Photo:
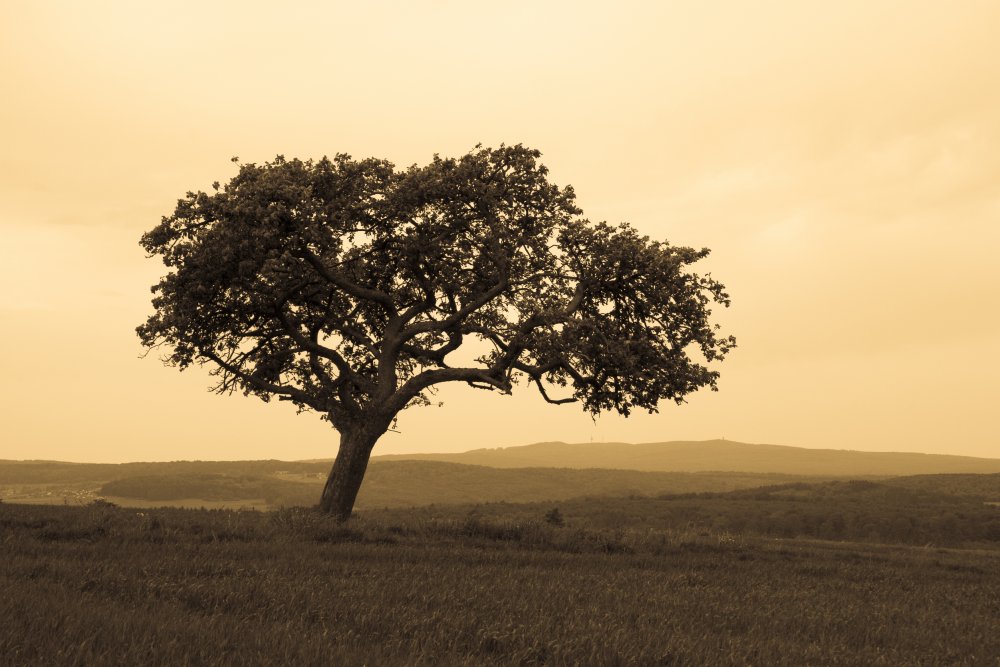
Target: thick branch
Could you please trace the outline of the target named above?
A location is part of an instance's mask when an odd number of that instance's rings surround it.
[[[557,405],[571,403],[579,401],[576,397],[569,397],[557,399],[553,399],[548,395],[544,386],[539,378],[532,378],[532,380],[535,384],[544,400],[549,403]]]
[[[280,306],[276,311],[278,316],[290,337],[306,351],[332,361],[337,368],[341,376],[357,386],[365,390],[372,390],[372,384],[362,376],[356,373],[342,356],[335,350],[319,344],[319,343],[304,336],[298,324],[290,319]]]
[[[505,271],[500,281],[488,290],[468,302],[454,313],[442,320],[419,322],[406,327],[402,332],[402,341],[404,342],[421,333],[440,332],[453,328],[474,312],[486,305],[505,291],[509,285],[509,277]]]
[[[424,294],[424,298],[418,301],[408,308],[401,316],[401,322],[404,323],[411,321],[420,314],[432,310],[436,304],[436,299],[434,286],[418,265],[411,266],[412,273],[418,282]]]
[[[470,324],[464,324],[461,328],[462,334],[477,334],[493,343],[498,350],[505,351],[509,348],[508,344],[499,333],[485,326]]]
[[[560,356],[540,366],[532,366],[516,360],[510,367],[522,371],[534,380],[537,380],[547,373],[557,370],[562,370],[569,374],[577,384],[582,385],[588,384],[593,385],[596,383],[596,378],[592,376],[585,376],[575,369],[565,358]]]
[[[331,271],[323,264],[322,260],[308,249],[302,249],[301,253],[303,258],[316,270],[319,275],[332,284],[354,297],[378,303],[384,306],[389,312],[394,314],[396,310],[393,299],[387,292],[355,284],[337,272]]]
[[[431,349],[424,348],[416,345],[408,344],[401,346],[401,351],[419,360],[429,362],[441,366],[445,366],[445,357],[460,347],[463,341],[463,336],[461,331],[454,329],[448,332],[449,340],[439,347]]]
[[[583,302],[585,291],[583,284],[579,282],[572,298],[563,308],[533,315],[525,320],[518,328],[509,344],[505,343],[499,334],[483,327],[463,327],[458,330],[460,336],[463,331],[479,333],[494,342],[504,352],[490,368],[446,368],[426,371],[410,379],[390,395],[384,404],[387,409],[400,410],[411,400],[432,385],[453,381],[463,381],[475,385],[487,385],[508,393],[511,387],[507,375],[510,369],[515,367],[521,354],[526,347],[525,340],[530,333],[538,327],[564,322],[578,310]],[[413,347],[414,356],[436,361],[435,352]],[[418,329],[434,331],[426,325],[439,325],[443,322],[417,324],[406,328],[404,332],[413,332]],[[585,379],[564,361],[560,361],[558,367],[566,367],[567,372],[576,378]],[[441,350],[460,344],[454,337]],[[568,402],[562,399],[551,399],[545,395],[546,400]],[[522,369],[537,370],[532,367],[522,364]],[[449,319],[454,318],[467,308],[463,308]],[[460,318],[455,320],[456,325],[460,322]],[[483,295],[493,292],[496,287]]]
[[[491,371],[507,371],[517,360],[526,347],[525,342],[529,334],[539,327],[559,324],[568,320],[582,305],[585,294],[585,285],[581,282],[577,284],[573,297],[565,307],[553,311],[537,313],[527,318],[517,329],[510,341],[505,351],[491,367]]]
[[[451,381],[463,381],[469,383],[479,383],[492,386],[504,392],[509,392],[511,387],[506,378],[493,376],[488,369],[476,368],[447,368],[425,371],[410,379],[395,391],[385,404],[385,410],[395,413],[403,409],[407,403],[426,389],[434,385]]]

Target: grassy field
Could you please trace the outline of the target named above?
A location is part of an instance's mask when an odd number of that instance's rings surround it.
[[[366,512],[343,527],[309,510],[291,509],[275,512],[121,508],[98,503],[87,507],[0,505],[0,654],[5,664],[425,664],[426,665],[1000,665],[1000,552],[993,543],[962,543],[963,548],[773,538],[692,524],[688,528],[657,527],[637,521],[642,505],[612,506],[602,516],[597,507],[608,500],[579,501],[591,505],[490,505]],[[652,517],[678,499],[621,499],[621,503],[643,503]]]

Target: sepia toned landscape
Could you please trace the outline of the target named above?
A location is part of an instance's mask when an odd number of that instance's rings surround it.
[[[117,665],[1000,666],[1000,438],[997,427],[1000,304],[1000,2],[651,0],[476,3],[454,1],[146,2],[0,1],[0,378],[0,667]]]
[[[0,650],[17,664],[500,664],[775,664],[996,664],[1000,637],[995,631],[1000,597],[1000,460],[844,451],[825,452],[721,442],[630,445],[547,443],[449,456],[519,460],[558,454],[567,465],[587,463],[606,451],[636,449],[651,468],[692,467],[681,451],[730,450],[732,471],[646,471],[589,467],[498,467],[387,456],[372,463],[355,517],[346,525],[313,509],[331,462],[254,461],[93,464],[0,461],[0,515],[6,556],[0,568],[5,624]],[[830,457],[867,475],[802,475]],[[798,460],[793,473],[753,472],[778,452],[771,465]],[[963,472],[902,474],[941,465]]]

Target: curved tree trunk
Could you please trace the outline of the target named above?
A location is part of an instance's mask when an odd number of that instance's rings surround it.
[[[334,515],[341,521],[346,521],[351,515],[354,504],[365,474],[371,452],[381,433],[365,428],[355,429],[341,433],[340,447],[324,488],[319,506],[322,512]]]

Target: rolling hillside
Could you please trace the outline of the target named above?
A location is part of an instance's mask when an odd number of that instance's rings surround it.
[[[593,443],[575,444],[553,442],[494,449],[478,449],[456,454],[383,455],[372,459],[377,461],[416,460],[449,462],[503,468],[548,467],[575,468],[597,468],[668,472],[718,471],[833,476],[892,476],[951,473],[1000,473],[1000,460],[960,456],[894,452],[866,452],[847,450],[815,449],[759,444],[750,444],[720,440],[636,444],[618,443]]]
[[[719,441],[658,443],[634,445],[618,443],[583,444],[547,443],[500,449],[481,449],[458,454],[432,454],[374,457],[357,502],[360,509],[491,502],[517,503],[567,500],[573,498],[722,492],[779,484],[853,478],[881,479],[895,486],[920,491],[971,496],[995,503],[1000,497],[1000,460],[938,455],[821,450]],[[217,506],[221,505],[273,507],[316,504],[330,465],[330,461],[186,461],[155,463],[98,464],[0,461],[0,499],[18,502],[85,504],[101,496],[126,505],[130,502]]]

